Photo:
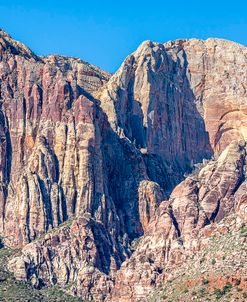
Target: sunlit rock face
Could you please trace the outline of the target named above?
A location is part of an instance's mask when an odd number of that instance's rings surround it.
[[[246,149],[246,111],[247,99],[246,86],[247,53],[245,47],[231,42],[218,39],[200,40],[177,40],[162,44],[145,41],[134,53],[127,57],[117,72],[112,76],[97,67],[75,58],[53,55],[41,58],[0,30],[0,234],[6,246],[22,248],[22,252],[10,260],[8,266],[18,279],[31,281],[33,285],[38,287],[58,284],[73,294],[97,301],[133,301],[142,299],[167,277],[167,270],[175,270],[186,255],[201,249],[206,244],[208,236],[207,227],[215,226],[232,213],[244,221],[246,216],[245,175]],[[184,178],[196,164],[201,162],[195,177]],[[208,161],[214,155],[215,159]]]
[[[78,59],[55,56],[50,56],[46,58],[37,57],[24,45],[12,39],[1,30],[0,35],[0,49],[1,135],[1,231],[5,237],[6,244],[15,245],[26,243],[66,220],[73,215],[90,206],[90,169],[88,160],[97,142],[96,108],[94,102],[88,99],[89,93],[103,84],[109,78],[109,74],[97,68]],[[86,201],[82,207],[80,202],[84,197]]]
[[[233,139],[246,139],[246,129],[247,121],[246,112],[247,97],[246,93],[247,77],[246,71],[247,57],[247,48],[240,45],[229,41],[218,39],[209,39],[205,41],[194,39],[190,40],[180,40],[166,43],[165,46],[168,52],[174,56],[178,56],[184,53],[184,58],[188,65],[191,87],[196,98],[197,108],[201,113],[205,122],[206,129],[209,134],[211,147],[215,151],[222,151]]]
[[[247,102],[246,89],[247,77],[246,73],[247,51],[245,47],[229,41],[218,39],[209,39],[205,41],[196,39],[189,40],[177,40],[162,44],[146,41],[131,55],[124,62],[121,67],[105,86],[98,95],[104,109],[108,113],[109,119],[116,131],[122,132],[140,148],[146,148],[149,152],[159,154],[170,161],[176,158],[181,166],[188,160],[198,161],[200,158],[208,156],[213,151],[221,151],[234,139],[246,139],[246,106]]]

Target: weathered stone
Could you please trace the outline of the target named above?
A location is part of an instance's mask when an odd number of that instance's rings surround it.
[[[246,48],[237,44],[219,39],[197,40],[177,40],[162,44],[146,41],[126,59],[118,71],[112,76],[96,67],[78,59],[54,55],[46,57],[38,57],[24,45],[14,40],[5,32],[0,32],[0,234],[5,245],[12,247],[22,247],[21,254],[14,257],[8,263],[9,270],[14,272],[17,279],[30,280],[34,287],[48,286],[56,284],[83,298],[96,301],[134,301],[145,298],[154,288],[166,281],[183,262],[207,245],[209,239],[217,233],[222,235],[246,221],[246,129],[247,80],[246,76],[247,54]],[[197,164],[196,170],[183,181],[183,174],[188,175],[193,168]],[[228,219],[233,225],[224,225],[224,219]],[[207,161],[213,154],[216,159]],[[238,218],[230,220],[231,215]]]
[[[151,292],[156,286],[160,285],[169,278],[169,275],[177,269],[187,258],[192,256],[204,248],[208,244],[208,240],[216,234],[226,235],[230,230],[238,229],[235,225],[236,221],[235,217],[231,226],[228,221],[222,222],[222,219],[234,215],[240,219],[239,224],[246,222],[246,200],[243,194],[243,189],[246,184],[244,180],[246,176],[244,169],[247,157],[246,152],[246,144],[233,142],[222,153],[217,160],[210,161],[196,174],[191,175],[174,189],[168,201],[163,201],[160,205],[149,225],[137,248],[128,261],[123,264],[120,270],[116,275],[115,285],[112,292],[108,297],[108,301],[138,301],[146,298],[147,294]],[[209,196],[214,193],[213,198]],[[221,224],[217,225],[216,221]]]

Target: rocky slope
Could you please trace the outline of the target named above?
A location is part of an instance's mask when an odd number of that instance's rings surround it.
[[[247,297],[247,268],[246,264],[247,250],[247,229],[238,219],[235,215],[230,215],[217,226],[214,227],[212,235],[208,240],[206,247],[196,254],[192,254],[182,263],[180,267],[170,273],[169,279],[154,291],[145,301],[151,302],[158,301],[182,301],[186,302],[193,301],[246,301]]]
[[[175,188],[168,201],[162,202],[154,219],[150,222],[147,230],[130,259],[124,262],[116,277],[115,286],[109,300],[118,301],[129,301],[142,300],[156,287],[173,278],[174,270],[179,277],[178,268],[188,260],[195,257],[200,251],[205,252],[211,238],[215,235],[224,235],[233,232],[237,233],[240,228],[244,228],[247,220],[246,181],[241,181],[245,178],[246,152],[246,144],[231,143],[216,161],[210,161],[196,174],[190,176]],[[238,259],[242,268],[238,269],[239,279],[245,281],[247,269],[243,254],[247,247],[245,237],[237,252],[241,254],[242,260]],[[233,273],[237,267],[232,263],[231,269]],[[192,269],[186,274],[192,277]],[[231,249],[230,242],[226,249]],[[197,269],[203,271],[203,266]],[[206,269],[204,274],[210,273]],[[202,275],[197,278],[203,278],[203,273]]]
[[[35,289],[31,283],[27,282],[17,281],[12,273],[8,272],[6,266],[6,260],[15,252],[11,249],[5,248],[1,248],[0,251],[0,302],[15,302],[19,301],[32,302],[80,302],[84,301],[80,298],[65,294],[62,290],[55,286],[50,288]]]
[[[179,40],[162,44],[146,41],[124,61],[119,70],[112,76],[96,67],[78,59],[59,56],[38,57],[24,45],[14,40],[4,32],[0,30],[0,98],[1,102],[0,145],[1,155],[0,235],[5,246],[22,249],[8,261],[8,267],[19,281],[30,281],[35,288],[58,285],[71,294],[95,301],[133,301],[142,300],[158,286],[166,282],[184,261],[199,251],[206,249],[214,230],[220,229],[225,220],[234,216],[236,230],[246,222],[245,172],[246,156],[247,54],[246,48],[235,43],[219,39],[197,40]],[[185,174],[190,173],[196,163],[197,172],[183,180]]]

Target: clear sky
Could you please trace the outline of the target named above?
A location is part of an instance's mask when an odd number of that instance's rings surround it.
[[[23,42],[39,55],[46,55],[54,53],[79,57],[108,71],[114,72],[128,54],[135,50],[138,45],[144,40],[149,40],[161,42],[179,38],[189,38],[193,37],[205,39],[209,37],[216,37],[229,39],[238,42],[247,46],[247,0],[228,0],[222,1],[200,0],[194,1],[184,0],[170,1],[152,0],[148,1],[134,0],[117,1],[103,0],[80,0],[59,0],[25,0],[21,1],[13,0],[0,0],[0,27],[7,31],[14,38]]]

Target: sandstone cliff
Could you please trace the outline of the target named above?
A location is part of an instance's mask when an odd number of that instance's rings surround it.
[[[31,281],[34,287],[38,288],[57,284],[70,293],[95,301],[131,301],[142,300],[159,285],[163,284],[185,259],[204,248],[215,229],[220,228],[225,219],[233,215],[237,227],[246,222],[245,173],[246,158],[247,54],[246,48],[235,43],[219,39],[197,40],[178,40],[163,44],[146,41],[124,61],[119,70],[112,76],[96,67],[78,59],[59,56],[38,57],[24,45],[14,40],[4,32],[0,30],[0,149],[1,155],[0,176],[0,235],[5,246],[22,249],[20,253],[9,260],[8,267],[19,280]],[[183,180],[194,168],[195,163],[197,171]]]
[[[210,161],[197,173],[190,176],[174,189],[169,200],[161,203],[155,217],[149,224],[147,231],[140,241],[135,251],[129,260],[125,261],[117,275],[113,291],[110,296],[109,301],[135,301],[139,299],[144,300],[152,290],[166,281],[176,277],[172,276],[180,266],[193,257],[200,251],[205,251],[210,239],[217,234],[217,236],[234,232],[244,227],[247,217],[246,181],[244,181],[246,160],[246,143],[241,144],[231,143],[216,161]],[[246,263],[243,259],[237,270],[238,277],[247,287],[246,280],[247,268]],[[244,239],[238,252],[244,257],[242,253],[246,252],[247,243]],[[224,252],[226,253],[231,247],[226,245]],[[236,271],[232,266],[232,273]],[[186,276],[191,276],[189,271]]]

